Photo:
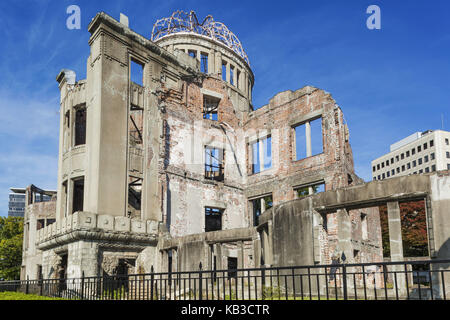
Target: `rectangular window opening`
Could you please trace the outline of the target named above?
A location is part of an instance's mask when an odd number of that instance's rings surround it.
[[[77,109],[75,115],[75,135],[74,146],[83,145],[86,143],[86,115],[87,115],[85,106]]]
[[[207,119],[215,121],[218,121],[218,108],[220,101],[221,100],[217,98],[204,95],[203,100],[203,119]]]
[[[83,211],[84,197],[84,176],[83,178],[77,179],[73,181],[73,196],[72,213],[78,212],[79,211]]]
[[[201,53],[201,61],[200,59],[201,64],[200,66],[201,68],[201,72],[206,73],[208,73],[208,54],[204,53]]]
[[[133,59],[131,59],[130,62],[130,81],[142,87],[143,87],[143,75],[144,65],[138,62]]]
[[[223,210],[218,208],[209,207],[205,207],[205,232],[217,231],[222,230],[222,220]]]
[[[272,195],[267,195],[267,196],[255,199],[250,200],[252,206],[253,216],[253,226],[258,226],[259,224],[259,216],[264,212],[272,207],[273,205]]]
[[[210,180],[219,181],[224,181],[224,151],[225,150],[211,147],[205,147],[205,178]]]

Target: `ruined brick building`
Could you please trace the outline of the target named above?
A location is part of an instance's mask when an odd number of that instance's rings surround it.
[[[56,222],[38,230],[26,240],[34,243],[33,259],[26,259],[31,253],[25,251],[22,278],[80,277],[83,270],[86,276],[130,272],[134,273],[149,272],[152,265],[157,270],[197,270],[200,260],[205,269],[330,263],[333,256],[341,257],[344,251],[348,261],[382,261],[380,222],[375,201],[359,206],[351,205],[347,211],[337,204],[330,204],[338,189],[356,188],[364,182],[355,175],[348,129],[341,109],[328,92],[311,86],[276,94],[267,104],[255,110],[252,103],[252,90],[255,79],[249,60],[238,39],[226,26],[209,16],[200,24],[194,13],[175,12],[170,19],[157,20],[150,39],[130,30],[127,17],[122,16],[120,22],[104,13],[97,14],[87,28],[91,34],[86,80],[76,80],[75,71],[63,70],[57,77],[61,94],[57,201],[54,210]],[[291,207],[297,198],[302,207]]]

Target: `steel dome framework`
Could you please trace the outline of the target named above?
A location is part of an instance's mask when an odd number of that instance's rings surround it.
[[[246,61],[248,65],[250,65],[248,57],[243,48],[241,43],[235,34],[230,31],[225,24],[215,21],[211,15],[209,15],[204,19],[202,23],[199,23],[194,11],[186,12],[179,10],[173,13],[170,17],[157,20],[153,26],[151,38],[152,41],[156,41],[161,38],[168,35],[183,32],[194,33],[208,37],[218,41],[224,44],[231,49]]]

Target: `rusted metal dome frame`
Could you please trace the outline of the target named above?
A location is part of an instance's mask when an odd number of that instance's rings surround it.
[[[181,10],[176,10],[170,17],[157,20],[152,29],[151,41],[156,41],[161,38],[168,35],[183,32],[194,33],[211,38],[224,44],[236,53],[246,61],[248,65],[250,65],[248,57],[243,48],[241,43],[235,34],[230,31],[225,24],[215,21],[211,15],[209,15],[204,19],[202,23],[199,23],[194,10],[187,13]]]

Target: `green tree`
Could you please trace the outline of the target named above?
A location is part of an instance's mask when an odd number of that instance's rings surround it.
[[[0,278],[7,280],[15,280],[20,278],[20,271],[22,256],[23,230],[23,218],[19,217],[0,217]]]

